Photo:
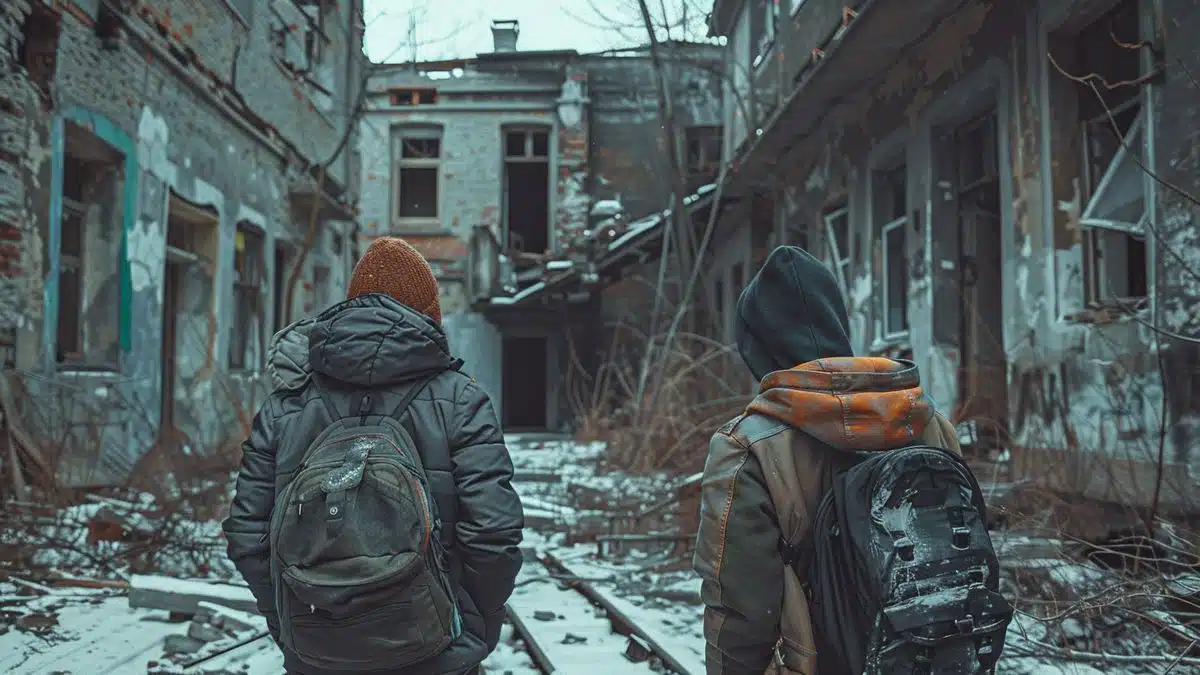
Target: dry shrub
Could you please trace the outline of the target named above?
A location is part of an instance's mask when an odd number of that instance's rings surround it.
[[[656,471],[693,472],[702,468],[710,437],[716,429],[743,410],[750,397],[748,373],[734,350],[695,333],[678,333],[668,350],[663,351],[664,336],[648,336],[626,322],[607,326],[610,344],[594,375],[587,374],[576,359],[569,372],[567,388],[576,424],[577,440],[607,442],[606,462],[611,468],[642,474]]]

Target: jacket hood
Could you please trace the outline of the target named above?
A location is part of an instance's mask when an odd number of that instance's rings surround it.
[[[309,334],[308,358],[313,370],[333,380],[364,387],[383,387],[449,369],[456,363],[449,353],[447,340],[441,328],[432,320],[386,295],[370,294],[344,301],[330,308],[318,316]]]
[[[820,359],[768,374],[760,383],[760,392],[747,408],[747,412],[760,414],[788,424],[834,448],[855,451],[892,449],[914,443],[921,439],[934,414],[934,408],[921,387],[919,371],[914,362],[873,357],[844,357]]]
[[[849,321],[841,290],[833,274],[826,265],[801,248],[793,246],[781,246],[772,251],[760,270],[741,293],[737,305],[737,345],[742,358],[757,379],[761,380],[770,373],[819,359],[853,356],[853,351],[848,334]]]
[[[316,318],[306,318],[288,325],[273,336],[267,352],[267,370],[274,388],[291,389],[299,389],[308,381],[311,371],[308,363],[309,345],[309,334],[316,322]]]

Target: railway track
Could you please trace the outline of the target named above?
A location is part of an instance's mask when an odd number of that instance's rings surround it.
[[[665,672],[680,675],[702,675],[666,647],[588,580],[575,576],[567,566],[549,553],[528,558],[507,607],[509,621],[517,638],[525,644],[527,653],[535,666],[543,674],[580,675],[597,672],[597,668],[607,667],[620,657],[625,664],[619,671],[622,675]]]

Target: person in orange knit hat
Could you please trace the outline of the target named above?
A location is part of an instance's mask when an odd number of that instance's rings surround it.
[[[444,332],[436,277],[422,254],[402,239],[384,236],[373,241],[355,267],[346,300],[279,333],[272,344],[270,368],[276,387],[259,411],[243,447],[243,458],[228,518],[222,523],[230,556],[253,593],[290,674],[317,675],[409,672],[472,675],[498,643],[508,601],[522,563],[523,508],[512,486],[513,468],[495,409],[483,389],[459,369],[463,362],[451,355]],[[383,588],[378,581],[386,578],[399,579]]]
[[[430,318],[440,325],[442,321],[438,284],[431,267],[422,254],[404,240],[397,237],[379,237],[372,242],[356,265],[349,286],[347,296],[351,299],[371,293],[383,293]]]

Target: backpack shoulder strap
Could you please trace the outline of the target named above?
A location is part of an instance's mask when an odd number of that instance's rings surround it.
[[[416,381],[406,392],[401,401],[393,411],[392,417],[398,419],[402,413],[406,411],[419,394],[441,373],[435,372]]]

